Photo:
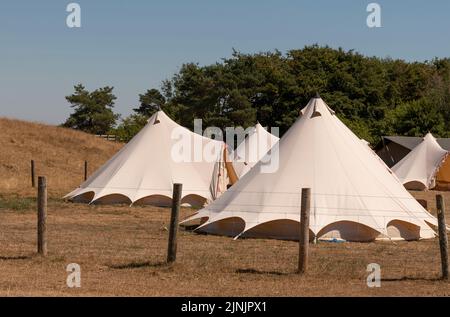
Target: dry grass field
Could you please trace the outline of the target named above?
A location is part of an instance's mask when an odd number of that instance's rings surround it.
[[[0,209],[0,296],[221,296],[450,296],[450,283],[439,280],[440,262],[438,241],[359,243],[321,243],[311,246],[310,272],[302,278],[295,274],[298,250],[298,243],[285,241],[248,239],[235,241],[229,238],[201,235],[182,230],[179,236],[177,264],[170,266],[164,264],[167,246],[169,210],[149,207],[103,206],[76,205],[58,200],[50,200],[48,224],[49,255],[46,259],[36,255],[36,215],[32,198],[17,205],[13,203],[17,198],[3,196],[3,202],[8,201],[10,205]],[[66,266],[70,263],[79,263],[82,273],[82,288],[70,290],[66,285]],[[366,286],[366,268],[370,262],[382,265],[382,288],[371,289]],[[193,210],[183,209],[183,218]],[[447,193],[447,203],[450,207],[450,197]]]
[[[450,283],[439,280],[440,262],[438,241],[359,243],[321,243],[311,246],[310,269],[306,276],[300,277],[295,273],[298,254],[298,243],[286,241],[244,239],[235,241],[229,238],[202,235],[180,230],[177,263],[169,266],[165,264],[168,234],[169,210],[151,207],[97,206],[78,205],[62,201],[61,196],[79,185],[83,172],[83,160],[88,159],[96,169],[122,146],[87,135],[64,129],[0,119],[0,145],[2,149],[0,162],[0,296],[408,296],[450,296]],[[38,173],[49,177],[50,197],[48,215],[48,241],[49,255],[45,258],[36,255],[36,226],[35,191],[29,186],[29,161],[33,157],[38,163]],[[71,289],[66,286],[66,265],[77,262],[81,267],[81,289]],[[368,263],[379,263],[382,269],[382,288],[370,289],[366,284]],[[435,212],[434,192],[414,193],[416,198],[427,199],[431,210]],[[447,217],[450,221],[450,194],[446,193]],[[182,209],[182,219],[191,214],[194,210]]]

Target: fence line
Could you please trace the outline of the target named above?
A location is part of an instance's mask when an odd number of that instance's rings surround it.
[[[413,196],[409,197],[372,195],[359,195],[355,194],[351,195],[345,194],[331,194],[315,193],[311,193],[311,197],[318,196],[328,196],[343,197],[366,198],[394,199],[416,200]],[[164,188],[155,188],[139,187],[141,188],[133,187],[114,187],[110,186],[104,187],[88,186],[84,188],[78,188],[81,189],[96,189],[129,190],[140,190],[163,191],[172,192],[172,189]],[[299,196],[300,192],[282,192],[255,191],[237,191],[230,189],[226,190],[222,195],[228,194],[232,192],[236,192],[240,194],[257,194],[280,195],[292,195]],[[187,187],[183,190],[188,191],[210,192],[210,190],[191,188]]]
[[[113,135],[95,135],[96,137],[104,139],[108,141],[122,142],[120,141],[122,141],[119,136]]]

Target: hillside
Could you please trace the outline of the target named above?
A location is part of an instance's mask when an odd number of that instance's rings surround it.
[[[41,175],[47,176],[50,195],[58,197],[67,193],[80,185],[84,176],[84,160],[89,161],[89,173],[93,172],[104,163],[121,148],[123,144],[107,141],[85,133],[73,130],[41,124],[8,119],[0,118],[0,149],[0,194],[5,193],[9,194],[16,193],[23,195],[33,195],[35,190],[31,188],[30,163],[32,159],[36,161],[36,176]]]

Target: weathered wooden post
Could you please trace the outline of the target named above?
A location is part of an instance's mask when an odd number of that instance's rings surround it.
[[[33,160],[31,160],[31,183],[33,188],[35,188],[35,161]]]
[[[439,234],[440,250],[441,254],[442,272],[442,277],[445,281],[449,279],[449,268],[448,245],[448,240],[446,224],[445,217],[445,206],[444,199],[442,195],[437,195],[436,198],[437,210],[438,226]]]
[[[301,212],[300,227],[299,248],[299,252],[298,273],[302,274],[306,273],[308,265],[309,234],[310,203],[311,197],[311,188],[303,188],[301,196]]]
[[[88,180],[87,179],[88,173],[88,163],[86,160],[84,163],[84,181]]]
[[[182,190],[182,184],[174,184],[173,189],[172,206],[170,223],[169,234],[168,248],[167,263],[172,263],[176,261],[177,243],[177,238],[179,219],[180,206],[181,202]]]
[[[47,256],[47,234],[46,230],[47,210],[47,184],[46,177],[38,177],[38,196],[37,201],[38,215],[37,228],[38,234],[37,238],[38,246],[38,252],[40,255]]]

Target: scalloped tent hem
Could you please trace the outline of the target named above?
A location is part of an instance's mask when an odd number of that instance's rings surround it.
[[[411,181],[404,184],[405,188],[412,191],[424,191],[428,190],[428,186],[423,183],[424,182],[416,181]]]
[[[75,203],[79,203],[97,205],[128,205],[145,206],[166,207],[170,207],[172,204],[172,198],[164,195],[155,194],[144,197],[134,202],[127,196],[122,194],[109,194],[104,196],[98,197],[94,200],[95,195],[95,191],[89,191],[79,195],[68,198],[68,200]],[[198,195],[193,194],[189,194],[182,197],[181,202],[182,205],[194,207],[203,207],[207,203],[207,199]]]
[[[370,242],[387,240],[398,241],[417,241],[423,239],[430,239],[435,238],[435,234],[430,226],[429,231],[433,233],[426,237],[421,234],[421,227],[412,223],[400,220],[393,220],[388,223],[386,229],[387,235],[365,225],[352,221],[338,221],[330,224],[319,230],[317,235],[310,229],[310,241],[318,240],[327,241]],[[273,239],[293,241],[298,241],[300,226],[300,222],[287,219],[282,219],[274,220],[262,223],[245,231],[245,222],[242,218],[234,217],[224,219],[214,222],[208,223],[208,217],[200,217],[201,226],[194,231],[200,233],[237,238],[254,238]],[[187,224],[197,219],[191,217],[182,223]]]

